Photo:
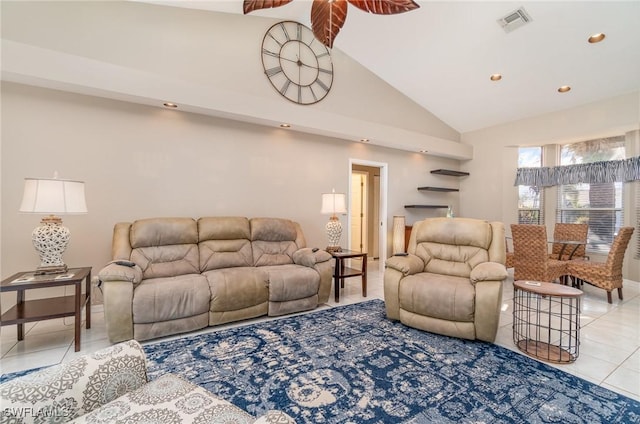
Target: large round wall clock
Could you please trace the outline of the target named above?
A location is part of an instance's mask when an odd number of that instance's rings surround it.
[[[329,93],[333,80],[333,67],[330,53],[327,47],[316,39],[311,29],[300,23],[292,21],[282,21],[269,28],[264,37],[262,45],[262,61],[265,73],[271,84],[283,96],[294,103],[305,105],[317,103]]]

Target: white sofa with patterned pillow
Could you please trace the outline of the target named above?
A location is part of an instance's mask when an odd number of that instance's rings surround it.
[[[137,341],[130,340],[88,355],[82,355],[68,362],[52,366],[11,380],[0,385],[0,423],[42,423],[46,422],[103,423],[136,423],[161,422],[165,424],[196,423],[245,424],[296,424],[293,419],[281,411],[268,411],[257,419],[241,409],[217,397],[206,390],[172,374],[166,374],[152,381],[147,380],[146,359],[143,349]]]

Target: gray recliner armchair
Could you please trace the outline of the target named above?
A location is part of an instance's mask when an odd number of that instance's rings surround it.
[[[384,278],[384,291],[387,317],[418,329],[449,336],[493,342],[496,336],[499,320],[502,297],[502,285],[507,276],[505,264],[505,232],[503,223],[464,218],[430,218],[416,223],[413,227],[409,242],[407,256],[393,256],[387,260]]]

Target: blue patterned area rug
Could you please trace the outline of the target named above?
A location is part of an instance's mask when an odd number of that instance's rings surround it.
[[[282,409],[301,423],[587,423],[640,423],[640,403],[497,345],[445,337],[413,329],[386,319],[382,300],[375,300],[175,340],[144,345],[149,361],[149,377],[153,379],[167,372],[177,373],[255,415],[259,415],[269,409]]]

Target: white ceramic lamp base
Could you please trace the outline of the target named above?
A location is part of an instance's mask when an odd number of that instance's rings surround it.
[[[37,268],[37,272],[48,273],[61,273],[67,271],[67,267],[62,260],[62,256],[68,245],[70,238],[70,232],[68,228],[63,226],[60,218],[52,217],[47,217],[42,219],[42,225],[34,229],[32,236],[33,244],[40,257],[41,262],[39,267]]]
[[[333,251],[340,251],[342,250],[339,244],[341,236],[342,231],[342,227],[340,221],[336,216],[332,216],[326,226],[327,236],[328,236],[329,246],[325,249],[330,252]]]

